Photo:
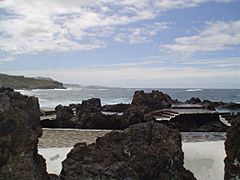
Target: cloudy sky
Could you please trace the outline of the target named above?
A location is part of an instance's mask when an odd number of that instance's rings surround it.
[[[240,88],[240,0],[123,0],[119,1],[113,0],[10,0],[0,0],[0,72],[11,74],[31,76],[47,76],[66,83],[74,83],[88,85],[100,85],[130,87],[169,87],[218,88]]]

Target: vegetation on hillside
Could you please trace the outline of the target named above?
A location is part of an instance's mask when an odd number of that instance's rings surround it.
[[[62,83],[49,79],[34,78],[30,77],[19,76],[15,76],[3,74],[0,74],[0,87],[8,87],[16,89],[56,89],[63,89],[64,87]]]

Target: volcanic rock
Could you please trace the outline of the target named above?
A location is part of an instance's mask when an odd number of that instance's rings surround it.
[[[196,113],[197,114],[182,114],[175,117],[168,121],[167,120],[157,121],[160,123],[167,125],[167,126],[178,130],[181,132],[226,132],[227,128],[229,127],[220,121],[219,116],[218,114],[208,114],[210,113],[202,114],[204,113],[200,114]]]
[[[225,180],[236,180],[240,178],[240,117],[239,117],[236,119],[231,121],[231,126],[228,130],[226,136],[227,138],[225,142],[225,148],[227,156],[224,161],[225,161]]]
[[[161,92],[152,90],[154,91],[150,92],[152,93],[144,93],[144,91],[136,91],[134,94],[133,99],[131,104],[135,106],[137,106],[145,112],[148,112],[165,108],[169,108],[173,102],[170,96]]]
[[[63,168],[60,175],[61,179],[66,180],[84,180],[88,179],[97,180],[121,180],[125,179],[140,180],[147,180],[145,179],[157,180],[161,179],[166,180],[191,180],[195,179],[192,173],[184,168],[183,163],[183,153],[181,147],[181,136],[179,132],[175,130],[158,123],[148,122],[150,123],[141,123],[130,127],[122,132],[111,132],[103,137],[97,139],[96,144],[92,144],[88,145],[84,143],[80,143],[76,144],[62,164]]]
[[[45,124],[48,122],[51,127],[53,125],[51,124],[56,124],[56,126],[62,128],[60,127],[70,128],[74,127],[76,123],[75,123],[73,118],[74,116],[73,110],[68,106],[62,106],[60,105],[55,108],[57,112],[56,113],[56,119],[55,121],[51,120],[47,120],[46,119]],[[45,122],[41,122],[42,126],[44,123]]]
[[[226,103],[221,107],[223,108],[231,110],[240,110],[240,104],[235,103],[231,102],[230,103]]]
[[[79,108],[77,110],[77,114],[79,115],[84,114],[90,112],[90,113],[95,112],[100,112],[101,110],[101,100],[98,98],[91,98],[93,99],[83,100],[81,106],[79,106]]]
[[[7,88],[1,88],[0,91],[0,180],[48,180],[48,175],[46,171],[46,164],[44,158],[40,155],[38,153],[37,147],[38,139],[42,134],[42,130],[40,124],[40,113],[38,101],[35,97],[30,97],[24,96],[17,92],[14,92],[13,89]]]
[[[184,103],[189,104],[200,104],[202,102],[198,97],[196,98],[197,97],[193,97],[191,98]]]
[[[230,103],[220,102],[214,102],[209,100],[205,100],[201,103],[203,107],[203,108],[213,110],[218,109],[231,110],[235,110],[239,112],[240,110],[240,104],[235,103],[231,102]]]
[[[121,104],[106,105],[102,106],[102,111],[113,112],[123,112],[127,110],[129,107],[130,109],[130,104],[125,104],[119,103]]]
[[[130,126],[131,125],[137,124],[140,123],[145,122],[144,119],[144,113],[136,107],[132,107],[128,109],[124,112],[123,116],[121,116],[122,124],[124,128],[122,129],[124,129]]]

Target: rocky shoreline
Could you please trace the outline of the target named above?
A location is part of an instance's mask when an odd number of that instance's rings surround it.
[[[89,129],[100,129],[123,130],[132,125],[145,122],[153,121],[164,124],[168,126],[176,129],[182,132],[203,132],[201,131],[210,132],[226,132],[231,120],[239,116],[237,113],[230,113],[233,109],[236,112],[240,112],[240,104],[217,102],[213,102],[206,100],[202,101],[198,98],[193,97],[185,102],[181,102],[175,99],[174,100],[168,95],[158,91],[153,91],[150,93],[144,93],[144,91],[136,91],[133,97],[131,104],[101,105],[101,100],[98,98],[93,98],[88,100],[84,100],[81,104],[71,104],[68,106],[64,106],[60,105],[55,108],[56,113],[51,120],[48,116],[42,118],[41,124],[43,128],[66,128]],[[229,111],[229,113],[220,113],[215,109],[220,109],[222,108]]]
[[[37,97],[32,97],[24,96],[10,88],[0,88],[0,180],[8,179],[13,180],[21,179],[30,180],[65,179],[69,180],[74,179],[132,179],[136,180],[153,179],[164,179],[168,180],[172,179],[181,180],[195,179],[194,174],[184,168],[184,157],[182,149],[182,137],[177,127],[172,127],[156,121],[155,116],[151,112],[161,109],[169,108],[170,105],[180,103],[175,100],[172,100],[169,96],[157,91],[148,94],[141,91],[135,93],[137,98],[124,110],[123,115],[104,115],[102,112],[102,107],[99,99],[93,99],[81,102],[82,104],[66,106],[59,106],[56,108],[57,114],[56,120],[62,127],[76,125],[74,128],[80,128],[87,127],[91,129],[107,126],[109,128],[113,126],[117,129],[122,129],[122,131],[112,131],[106,134],[98,134],[95,136],[103,136],[97,138],[95,143],[90,144],[84,143],[77,143],[67,156],[63,163],[63,168],[59,176],[47,174],[45,160],[42,156],[38,154],[38,143],[39,139],[42,135],[42,129],[40,125],[40,111]],[[240,119],[238,115],[234,115],[234,120],[229,121],[233,125],[227,128],[226,140],[225,145],[227,156],[225,160],[225,180],[236,179],[240,176],[240,165],[239,146],[240,136],[239,125]],[[239,108],[235,104],[232,108]],[[191,126],[196,126],[193,122]],[[215,122],[212,127],[216,126]]]

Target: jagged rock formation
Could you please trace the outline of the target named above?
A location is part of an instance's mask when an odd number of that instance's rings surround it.
[[[134,124],[157,120],[150,114],[163,109],[169,108],[173,105],[175,105],[172,109],[176,109],[176,105],[185,105],[176,100],[172,100],[170,96],[158,91],[153,91],[150,93],[144,93],[144,91],[136,91],[131,104],[122,104],[101,106],[101,100],[98,98],[93,98],[82,102],[82,104],[72,104],[68,106],[56,106],[57,116],[56,120],[44,120],[40,122],[43,127],[56,127],[90,129],[111,129],[122,130]],[[161,122],[169,126],[177,129],[181,131],[217,131],[226,132],[227,126],[220,121],[217,112],[212,112],[203,110],[203,108],[214,110],[217,107],[225,107],[238,108],[239,105],[231,103],[212,102],[206,100],[202,101],[198,98],[193,97],[184,103],[198,104],[188,108],[187,111],[191,111],[191,108],[200,109],[199,111],[205,111],[204,113],[198,113],[196,110],[191,113],[183,114],[172,119],[168,122]],[[224,117],[226,121],[230,121],[234,116],[231,114],[222,115],[221,121]],[[122,112],[115,114],[110,112]]]
[[[13,89],[7,88],[0,88],[0,180],[47,180],[48,176],[46,170],[46,164],[44,158],[38,154],[37,145],[38,139],[42,134],[42,130],[40,124],[40,114],[38,100],[34,97],[30,97],[24,96],[19,93],[13,91]]]
[[[188,100],[187,99],[185,103],[190,104],[198,104],[202,102],[198,97],[193,97]]]
[[[118,130],[124,129],[128,127],[133,124],[144,122],[144,116],[143,112],[139,111],[140,110],[134,108],[130,108],[123,113],[123,115],[116,115],[118,114],[110,115],[104,115],[101,111],[101,106],[100,99],[92,99],[84,101],[83,102],[81,106],[77,112],[77,122],[76,127],[78,128],[91,129],[120,129]]]
[[[58,127],[65,127],[70,128],[74,127],[75,123],[71,121],[74,116],[73,110],[68,106],[62,106],[60,105],[56,107],[56,123]]]
[[[134,124],[135,124],[147,121],[144,118],[144,113],[135,107],[131,107],[126,110],[122,115],[112,114],[114,115],[106,115],[101,112],[102,108],[100,99],[96,98],[92,98],[94,99],[84,100],[82,103],[75,106],[74,105],[66,106],[62,106],[60,105],[56,107],[57,115],[56,120],[45,120],[41,121],[41,125],[44,127],[58,128],[59,127],[71,128],[90,129],[112,129],[121,130],[126,128]],[[76,110],[76,116],[73,112],[73,108],[77,109]]]
[[[102,137],[97,139],[96,144],[87,145],[84,143],[77,143],[67,156],[67,159],[63,161],[63,168],[60,175],[61,179],[66,180],[83,180],[87,179],[98,180],[119,180],[126,179],[143,180],[147,179],[156,180],[162,179],[167,180],[191,180],[195,179],[192,173],[183,167],[183,153],[181,147],[181,136],[179,132],[173,129],[171,129],[161,124],[151,122],[147,123],[143,123],[132,126],[122,132],[112,132]]]
[[[231,125],[232,126],[228,129],[226,137],[227,137],[226,141],[225,142],[225,148],[227,156],[224,161],[225,161],[225,175],[224,179],[227,180],[236,180],[240,179],[240,116],[234,120],[232,120]]]
[[[154,91],[150,92],[152,93],[146,93],[143,91],[136,91],[134,94],[133,99],[131,103],[132,105],[137,106],[145,112],[148,112],[165,108],[170,108],[173,101],[170,96],[161,92],[152,90]]]
[[[84,100],[83,99],[81,106],[79,106],[78,110],[77,108],[77,113],[78,115],[81,114],[89,112],[87,111],[92,112],[97,112],[101,111],[101,100],[98,98],[90,98],[92,99]]]

